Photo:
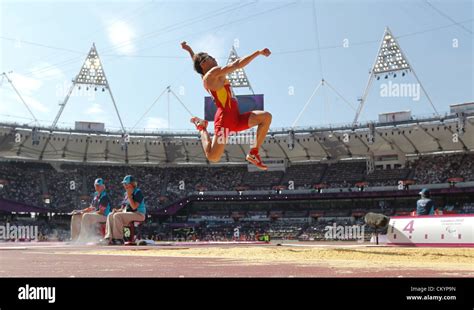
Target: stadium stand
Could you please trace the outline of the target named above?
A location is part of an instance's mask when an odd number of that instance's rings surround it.
[[[164,168],[149,166],[134,166],[65,164],[57,165],[42,163],[15,161],[2,162],[0,166],[0,179],[3,185],[0,191],[0,197],[36,206],[48,206],[56,210],[70,211],[89,201],[89,196],[93,190],[92,185],[95,178],[101,177],[106,181],[107,190],[115,203],[120,202],[123,192],[120,182],[124,175],[133,174],[139,181],[139,185],[145,193],[150,208],[161,208],[194,192],[202,192],[248,190],[270,190],[276,185],[287,186],[290,180],[295,181],[295,189],[308,189],[319,183],[325,183],[331,188],[342,188],[353,187],[356,182],[366,181],[369,186],[394,186],[399,181],[411,177],[418,184],[430,184],[445,183],[450,178],[461,178],[465,181],[474,181],[474,154],[467,153],[462,154],[427,156],[418,158],[409,164],[410,168],[402,168],[386,170],[376,170],[370,174],[365,173],[365,163],[360,161],[337,163],[329,165],[325,163],[301,164],[293,164],[286,171],[260,172],[248,172],[245,166],[221,167],[170,167]],[[184,187],[180,188],[181,180]]]

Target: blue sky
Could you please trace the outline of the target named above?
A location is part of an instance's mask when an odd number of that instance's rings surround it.
[[[266,1],[103,1],[1,1],[0,48],[0,72],[7,72],[37,117],[45,126],[52,123],[72,79],[78,73],[91,46],[95,42],[125,126],[132,128],[168,84],[195,115],[203,116],[205,92],[200,79],[179,43],[184,39],[197,51],[206,51],[218,58],[219,63],[225,63],[233,42],[238,42],[237,53],[242,56],[267,46],[273,53],[271,57],[259,57],[245,69],[255,92],[265,94],[265,108],[273,114],[273,129],[292,125],[318,83],[323,77],[355,108],[368,80],[368,73],[375,59],[385,26],[389,26],[439,112],[448,112],[450,104],[473,101],[473,17],[473,4],[470,0],[356,1]],[[71,127],[75,121],[101,121],[111,130],[120,126],[108,93],[82,91],[73,94],[60,120],[60,126]],[[352,122],[355,111],[326,86],[319,90],[298,122],[297,126],[319,126]],[[423,94],[418,102],[409,97],[380,97],[381,84],[389,81],[382,79],[373,84],[360,120],[374,120],[382,112],[409,110],[416,115],[428,115],[434,112]],[[134,129],[192,129],[187,112],[174,98],[170,97],[170,109],[165,94]],[[8,83],[4,82],[0,88],[0,120],[27,123],[31,121],[28,111],[18,99]],[[392,83],[416,83],[413,74],[402,77],[398,76]],[[246,94],[248,90],[238,89],[237,94]]]

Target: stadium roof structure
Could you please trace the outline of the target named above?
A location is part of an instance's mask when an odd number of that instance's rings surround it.
[[[261,154],[264,159],[283,159],[293,162],[348,159],[353,158],[366,158],[370,156],[391,155],[404,156],[452,151],[474,151],[474,112],[449,114],[443,117],[436,117],[387,123],[371,123],[361,126],[345,126],[334,128],[317,128],[274,130],[269,132],[263,145]],[[0,159],[15,160],[71,161],[78,162],[130,164],[161,164],[165,165],[184,164],[208,164],[197,132],[179,133],[131,133],[127,147],[123,146],[122,132],[91,132],[67,129],[50,132],[50,128],[35,128],[40,144],[32,144],[32,127],[26,125],[10,124],[0,124]],[[243,164],[249,147],[247,136],[232,137],[220,162]]]

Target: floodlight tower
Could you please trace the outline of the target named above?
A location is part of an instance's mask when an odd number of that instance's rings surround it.
[[[51,127],[51,131],[54,130],[75,86],[78,85],[80,90],[81,85],[85,85],[86,89],[93,88],[96,92],[98,88],[102,88],[102,91],[108,90],[121,126],[122,132],[125,133],[125,129],[120,115],[114,98],[109,84],[102,66],[102,64],[95,46],[94,42],[80,71],[72,81],[72,84],[64,100],[60,105],[60,109],[55,118]]]
[[[415,72],[412,65],[411,66],[405,54],[401,49],[399,43],[393,35],[389,27],[386,27],[382,38],[377,56],[369,74],[369,79],[362,97],[353,122],[354,126],[357,122],[365,103],[373,81],[376,77],[378,81],[382,75],[385,75],[385,79],[392,77],[396,77],[397,72],[401,72],[401,75],[404,76],[408,73],[412,72],[436,114],[439,115],[439,114],[432,101]]]
[[[226,77],[229,81],[232,87],[232,89],[235,88],[249,88],[253,95],[255,95],[255,94],[249,81],[244,69],[240,68],[228,74]],[[228,59],[227,64],[231,63],[237,60],[239,57],[235,49],[234,45],[233,45]]]
[[[94,42],[80,71],[72,81],[72,83],[63,102],[60,104],[60,108],[50,128],[50,132],[39,156],[39,160],[42,160],[46,149],[49,143],[61,115],[62,114],[75,86],[78,85],[78,90],[84,85],[86,89],[93,88],[95,92],[101,87],[103,92],[107,89],[111,98],[121,126],[124,143],[126,143],[129,138],[126,132],[120,115],[116,104],[109,84],[102,66],[102,64],[98,54]]]

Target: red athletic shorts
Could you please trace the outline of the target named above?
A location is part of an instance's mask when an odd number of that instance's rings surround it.
[[[225,109],[218,106],[214,119],[214,131],[217,136],[221,136],[223,133],[225,138],[232,132],[237,132],[245,130],[250,128],[248,122],[251,112],[246,112],[241,115],[238,109],[238,104],[235,98],[231,98],[231,107]]]

